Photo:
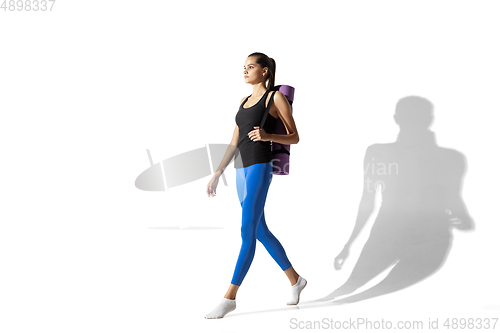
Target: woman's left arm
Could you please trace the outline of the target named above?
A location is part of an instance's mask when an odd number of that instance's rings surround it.
[[[294,120],[292,114],[290,105],[284,94],[278,91],[274,96],[274,102],[277,108],[277,112],[279,117],[283,123],[287,131],[287,134],[274,134],[266,133],[265,138],[264,136],[265,141],[271,141],[282,144],[297,144],[299,141],[299,137]]]

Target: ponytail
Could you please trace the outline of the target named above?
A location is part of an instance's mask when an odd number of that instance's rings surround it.
[[[271,68],[269,68],[269,75],[268,73],[269,84],[267,88],[269,90],[274,90],[275,86],[275,79],[276,67],[276,63],[274,59],[273,58],[269,58],[271,63]]]

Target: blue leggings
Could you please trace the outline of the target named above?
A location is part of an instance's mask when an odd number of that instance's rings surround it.
[[[235,285],[240,286],[251,265],[255,252],[257,238],[261,242],[269,253],[282,269],[284,271],[292,266],[286,255],[284,249],[276,237],[271,233],[266,224],[264,214],[264,206],[268,190],[272,180],[273,172],[272,162],[254,164],[244,168],[236,168],[237,190],[240,203],[242,207],[242,223],[241,230],[242,244],[231,283]]]

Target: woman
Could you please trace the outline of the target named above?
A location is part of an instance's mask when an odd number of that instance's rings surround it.
[[[274,88],[276,66],[273,59],[262,53],[255,52],[249,55],[245,62],[243,75],[246,83],[252,84],[253,94],[240,100],[240,107],[235,119],[236,124],[232,139],[223,159],[207,186],[207,196],[215,196],[219,178],[234,156],[237,149],[241,155],[240,163],[235,162],[237,182],[237,190],[242,209],[242,225],[241,230],[242,244],[231,283],[222,301],[205,318],[221,318],[236,308],[235,298],[238,290],[250,266],[254,256],[257,239],[262,243],[289,279],[292,286],[292,299],[286,304],[295,306],[299,301],[300,293],[307,283],[305,279],[298,275],[289,261],[281,244],[268,229],[264,215],[264,207],[267,194],[273,173],[272,157],[270,141],[285,144],[296,144],[300,139],[291,112],[290,106],[285,96],[280,91],[269,94]],[[271,134],[278,118],[282,120],[289,134],[283,135]],[[265,110],[269,107],[269,113],[263,128],[259,128]]]

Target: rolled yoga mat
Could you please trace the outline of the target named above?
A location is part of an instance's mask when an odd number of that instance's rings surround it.
[[[290,145],[281,144],[276,142],[272,142],[271,148],[273,156],[273,174],[280,175],[289,175],[290,157]],[[293,108],[292,104],[294,99],[294,93],[295,89],[291,86],[285,85],[277,85],[274,90],[279,91],[284,94],[288,101],[289,101],[292,113],[293,115]],[[274,132],[276,134],[287,134],[286,128],[280,118],[278,117]]]

